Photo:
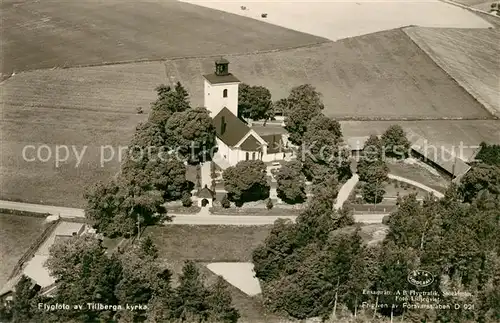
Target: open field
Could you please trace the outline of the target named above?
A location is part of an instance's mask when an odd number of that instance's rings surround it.
[[[203,226],[173,225],[171,226],[157,226],[147,228],[144,234],[151,236],[153,240],[158,247],[160,256],[165,259],[177,261],[192,260],[200,262],[246,262],[251,261],[251,253],[259,244],[263,242],[271,230],[271,226],[249,226],[245,227],[227,226]]]
[[[2,2],[0,9],[2,22],[2,67],[0,72],[4,74],[35,69],[146,59],[157,59],[173,57],[217,55],[228,53],[242,53],[298,46],[325,41],[321,38],[289,30],[276,26],[222,12],[171,0],[150,1],[146,0],[132,1],[109,0],[105,1],[84,0],[78,1],[26,1],[7,0]]]
[[[10,274],[17,262],[23,255],[31,245],[42,233],[45,227],[45,219],[36,217],[5,214],[0,214],[0,288],[6,283]]]
[[[366,119],[467,119],[488,118],[492,117],[483,107],[440,68],[400,29],[396,29],[311,47],[270,53],[226,56],[231,63],[229,68],[241,81],[253,85],[261,85],[269,88],[274,100],[286,97],[293,86],[309,83],[315,86],[323,95],[323,100],[326,107],[324,113],[330,117]],[[165,62],[168,77],[174,81],[178,80],[185,84],[192,96],[193,103],[200,106],[203,102],[203,75],[213,70],[213,58],[169,60]]]
[[[232,226],[198,226],[176,225],[174,226],[159,226],[147,228],[144,234],[151,236],[159,250],[159,254],[162,260],[177,274],[181,272],[183,261],[188,260],[193,260],[199,263],[200,268],[206,279],[206,284],[212,284],[217,276],[207,268],[206,264],[214,262],[251,262],[251,253],[259,244],[263,242],[271,230],[271,226],[238,227]],[[239,309],[242,316],[241,322],[280,322],[278,318],[266,312],[259,298],[250,297],[235,287],[230,285],[229,289],[233,298],[233,304]]]
[[[366,136],[371,134],[380,135],[392,124],[400,124],[406,132],[428,139],[430,144],[459,152],[461,142],[465,146],[478,146],[482,141],[499,144],[500,142],[500,120],[430,120],[426,121],[340,121],[344,137],[357,137]],[[464,148],[464,158],[470,152],[477,149],[477,147]]]
[[[454,29],[420,28],[411,27],[403,29],[409,36],[414,41],[450,75],[493,114],[500,118],[500,31],[492,29]]]
[[[0,85],[2,93],[0,133],[2,154],[0,166],[1,186],[1,199],[11,199],[37,203],[78,207],[82,206],[82,194],[85,186],[99,180],[105,180],[116,174],[119,169],[118,146],[128,144],[137,124],[146,118],[146,114],[140,115],[136,115],[136,107],[143,106],[146,113],[149,111],[149,105],[156,97],[154,88],[165,81],[162,65],[158,63],[134,64],[59,70],[45,70],[18,74]],[[37,158],[35,148],[26,151],[26,157],[35,161],[28,162],[23,157],[23,148],[28,145],[39,147],[46,144],[51,148],[52,156],[46,163]],[[68,161],[56,167],[55,162],[55,145],[68,145],[70,152]],[[114,146],[115,157],[102,168],[100,164],[101,146]],[[78,167],[73,147],[79,154],[87,147]],[[110,157],[112,149],[105,149],[105,157]],[[46,149],[41,151],[43,160],[48,157]],[[65,157],[65,152],[61,149],[61,156]]]
[[[485,28],[489,26],[486,22],[473,14],[461,8],[436,0],[415,1],[411,0],[385,1],[357,0],[329,1],[309,1],[305,0],[283,1],[273,1],[251,0],[244,1],[226,0],[184,0],[187,2],[236,14],[295,30],[335,40],[411,25],[431,27],[470,28]],[[269,15],[265,18],[261,17],[262,12]],[[240,5],[246,6],[246,10],[241,10]]]
[[[155,99],[154,89],[158,84],[181,79],[191,93],[193,105],[202,105],[202,73],[212,71],[213,59],[193,59],[170,60],[164,63],[140,63],[81,68],[42,70],[17,74],[0,85],[2,93],[0,131],[0,146],[2,153],[0,166],[1,186],[1,199],[77,207],[83,207],[82,194],[85,186],[114,176],[119,169],[118,146],[127,145],[137,124],[146,118],[150,102]],[[262,54],[229,56],[232,71],[245,82],[269,87],[275,99],[286,96],[292,86],[311,82],[323,94],[327,115],[338,118],[348,117],[367,118],[484,118],[489,116],[486,110],[452,80],[400,30],[393,30],[313,47]],[[500,121],[490,120],[456,121],[399,121],[405,128],[443,145],[458,145],[460,141],[473,146],[484,140],[493,143],[500,142]],[[384,131],[392,122],[372,121],[366,122],[343,122],[344,136],[361,136]],[[87,147],[79,166],[72,150],[68,161],[56,167],[54,157],[55,145],[66,145],[80,153]],[[35,149],[45,144],[51,148],[52,158],[45,162],[38,161],[28,162],[23,158],[23,147],[34,145],[27,153],[28,158],[36,157]],[[101,146],[113,145],[115,154],[113,160],[100,167]],[[137,116],[136,109],[143,106],[145,114]],[[111,149],[106,149],[106,157],[110,157]]]

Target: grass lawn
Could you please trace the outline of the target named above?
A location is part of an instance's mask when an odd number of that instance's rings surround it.
[[[45,219],[36,217],[12,215],[8,214],[0,214],[0,287],[6,283],[11,272],[19,260],[31,245],[42,233],[45,227]]]
[[[207,284],[212,283],[216,277],[205,265],[212,262],[250,262],[252,252],[259,244],[263,242],[271,230],[271,226],[238,227],[234,226],[203,226],[172,225],[168,226],[162,226],[148,227],[143,235],[151,236],[159,250],[160,258],[177,274],[181,272],[184,260],[193,260],[197,262],[206,279]],[[242,317],[241,322],[279,322],[279,318],[273,316],[267,313],[263,307],[259,297],[250,297],[231,285],[230,289],[235,306],[240,310]]]
[[[408,185],[405,183],[394,181],[389,182],[391,183],[387,183],[384,187],[385,193],[384,197],[387,197],[392,198],[397,197],[397,196],[399,192],[399,196],[405,196],[413,193],[417,193],[417,198],[422,198],[426,196],[427,196],[428,192],[414,186]],[[395,186],[397,185],[398,187]]]
[[[247,262],[251,260],[251,253],[259,244],[263,242],[271,230],[271,226],[250,226],[246,227],[232,226],[200,226],[178,225],[170,225],[166,226],[160,226],[148,227],[143,235],[150,235],[158,247],[160,256],[167,260],[195,260],[199,262]]]
[[[415,163],[411,164],[402,162],[392,162],[388,163],[389,171],[392,174],[414,180],[443,193],[450,184],[450,180],[441,175],[435,171],[431,172],[428,166],[424,166],[420,163]],[[413,191],[410,187],[407,192],[411,192]]]

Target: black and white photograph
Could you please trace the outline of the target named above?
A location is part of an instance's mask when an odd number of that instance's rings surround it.
[[[0,323],[500,323],[500,1],[493,0],[0,0]]]

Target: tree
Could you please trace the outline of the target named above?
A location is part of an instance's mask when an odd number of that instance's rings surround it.
[[[157,260],[158,254],[158,250],[149,236],[144,239],[140,240],[138,244],[134,244],[124,252],[118,256],[122,266],[122,271],[121,278],[115,288],[115,292],[120,304],[127,304],[144,305],[149,303],[153,298],[158,297],[171,296],[170,278],[171,274],[169,270],[161,268]],[[134,321],[145,318],[147,314],[147,309],[145,310],[136,310],[132,312],[125,310],[118,313],[119,317],[128,318]]]
[[[383,182],[367,182],[362,185],[362,193],[363,199],[368,203],[374,203],[372,204],[380,203],[383,199],[383,197],[386,192],[384,189]]]
[[[331,133],[326,130],[320,130],[313,132],[308,130],[304,135],[302,141],[303,144],[299,147],[299,155],[301,159],[303,167],[302,169],[306,178],[316,184],[323,181],[325,177],[333,173],[337,174],[338,165],[341,164],[339,149],[339,142],[338,138],[333,137]]]
[[[192,184],[186,180],[186,166],[180,161],[174,158],[170,158],[164,161],[159,159],[149,161],[145,164],[143,169],[138,169],[138,171],[127,174],[125,170],[124,176],[128,175],[131,179],[143,178],[151,184],[150,190],[158,191],[165,201],[179,200],[184,192],[190,192],[192,188]]]
[[[385,149],[382,141],[376,135],[371,135],[366,142],[363,151],[363,155],[357,165],[357,173],[358,171],[360,181],[363,182],[362,193],[364,200],[370,203],[379,203],[382,199],[385,192],[383,188],[384,184],[388,179],[389,168],[385,162]]]
[[[381,143],[385,153],[389,156],[397,158],[402,159],[406,158],[409,154],[411,144],[407,138],[406,134],[403,129],[400,125],[391,125],[383,134],[381,137]]]
[[[481,164],[473,166],[471,170],[461,179],[460,192],[463,196],[466,202],[471,202],[481,191],[487,191],[494,195],[500,195],[500,166]]]
[[[360,181],[370,183],[374,183],[381,184],[388,180],[388,175],[389,169],[385,162],[381,161],[368,162],[361,160],[358,165],[358,172]]]
[[[222,207],[225,208],[230,208],[230,202],[227,196],[227,194],[225,194],[222,199],[221,202]]]
[[[252,254],[252,259],[254,264],[254,268],[257,278],[264,282],[269,282],[276,279],[281,276],[282,273],[287,265],[287,256],[292,255],[295,249],[296,227],[289,219],[277,219],[274,224],[271,231],[265,240],[265,242],[257,247]]]
[[[189,192],[185,192],[182,197],[182,205],[185,207],[190,207],[193,203],[192,204],[191,194]]]
[[[214,322],[229,323],[233,323],[237,322],[240,316],[239,312],[232,306],[232,299],[226,283],[224,279],[219,275],[216,281],[210,288],[209,291],[209,295],[207,298],[207,302],[209,306],[208,314],[209,320],[213,320]]]
[[[209,157],[209,154],[216,145],[216,133],[211,118],[207,109],[203,108],[196,108],[180,112],[174,113],[166,123],[166,134],[168,138],[167,143],[178,152],[182,158],[186,158],[189,163],[198,163]]]
[[[209,306],[207,302],[208,291],[203,284],[202,277],[194,262],[187,260],[183,267],[181,276],[179,277],[180,284],[175,290],[174,312],[175,318],[184,319],[195,317],[202,320],[206,318],[208,315]]]
[[[313,133],[317,131],[322,130],[329,132],[339,143],[342,136],[341,126],[339,122],[326,116],[322,114],[318,114],[312,118],[307,126],[307,131],[308,131]]]
[[[188,93],[182,85],[178,82],[173,89],[169,86],[163,85],[163,84],[159,86],[155,89],[158,97],[156,101],[152,103],[152,110],[161,110],[173,112],[181,112],[186,110],[190,108],[190,104],[188,96]]]
[[[37,292],[33,287],[34,284],[30,278],[24,275],[23,274],[21,278],[14,288],[14,296],[12,302],[12,306],[9,310],[9,316],[13,323],[18,323],[31,322],[36,316],[34,309],[38,307],[35,304]]]
[[[54,303],[76,304],[97,303],[112,305],[118,304],[118,300],[115,295],[115,288],[121,279],[122,269],[120,261],[115,256],[107,257],[106,250],[102,245],[101,241],[90,236],[76,236],[55,244],[50,249],[50,254],[46,264],[57,283],[57,288],[54,296],[49,302]],[[88,322],[108,317],[109,313],[103,312],[97,312],[84,307],[82,311],[60,311],[51,313],[59,318],[52,321],[65,322],[71,319]]]
[[[303,172],[307,179],[317,183],[322,182],[324,178],[335,173],[339,180],[345,180],[351,177],[351,162],[349,156],[349,152],[342,147],[342,135],[339,123],[319,113],[309,121],[307,130],[302,137],[302,144],[299,151],[303,164]]]
[[[478,154],[476,155],[475,159],[480,161],[482,163],[490,165],[495,165],[500,166],[500,145],[488,145],[487,143],[483,142],[480,145],[480,150]]]
[[[302,164],[298,161],[292,161],[284,164],[279,170],[276,176],[277,184],[277,193],[278,197],[284,201],[289,204],[301,203],[305,201],[306,197],[305,188],[305,179],[301,172]]]
[[[266,88],[262,86],[250,86],[244,83],[239,84],[238,103],[238,113],[241,117],[248,118],[254,120],[268,119],[272,117],[272,104],[271,95],[270,91]]]
[[[227,168],[223,173],[224,186],[230,200],[241,204],[245,202],[261,200],[269,197],[270,187],[267,180],[266,166],[261,160],[250,160],[248,161],[241,161],[234,166]]]
[[[115,181],[110,181],[106,183],[100,182],[86,188],[84,195],[86,202],[85,213],[85,217],[91,221],[95,229],[99,232],[113,235],[114,233],[111,228],[116,225],[115,218],[120,211],[120,205],[116,196],[120,188]]]
[[[305,84],[293,88],[286,100],[280,103],[282,109],[286,112],[285,121],[285,128],[290,134],[289,140],[296,145],[300,145],[302,142],[302,136],[307,130],[307,125],[311,119],[321,113],[324,108],[321,98],[321,94],[317,92],[315,88],[309,84]]]
[[[369,163],[384,160],[385,158],[385,153],[383,143],[376,135],[370,135],[365,144],[363,150],[362,161]]]
[[[271,198],[268,198],[266,204],[266,208],[269,210],[271,210],[274,206],[273,202]]]

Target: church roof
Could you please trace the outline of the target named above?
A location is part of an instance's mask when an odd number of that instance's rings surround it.
[[[284,143],[280,134],[271,134],[269,135],[265,135],[260,137],[267,143],[267,153],[274,153],[285,152],[290,150],[286,148]]]
[[[212,122],[216,130],[217,137],[221,140],[227,145],[231,147],[236,145],[250,130],[247,124],[246,124],[225,107],[213,118]]]
[[[208,80],[211,84],[227,83],[231,83],[240,82],[240,80],[236,78],[233,74],[229,73],[225,75],[217,75],[214,73],[210,73],[212,74],[208,74],[204,75],[204,78]]]
[[[217,64],[229,64],[229,61],[226,59],[222,57],[218,59],[214,62]]]
[[[197,194],[196,194],[199,198],[212,199],[215,197],[215,193],[211,190],[205,185],[205,187],[197,192]]]
[[[245,140],[243,143],[241,143],[239,147],[243,150],[246,151],[260,151],[262,146],[260,142],[252,135],[249,135]]]

